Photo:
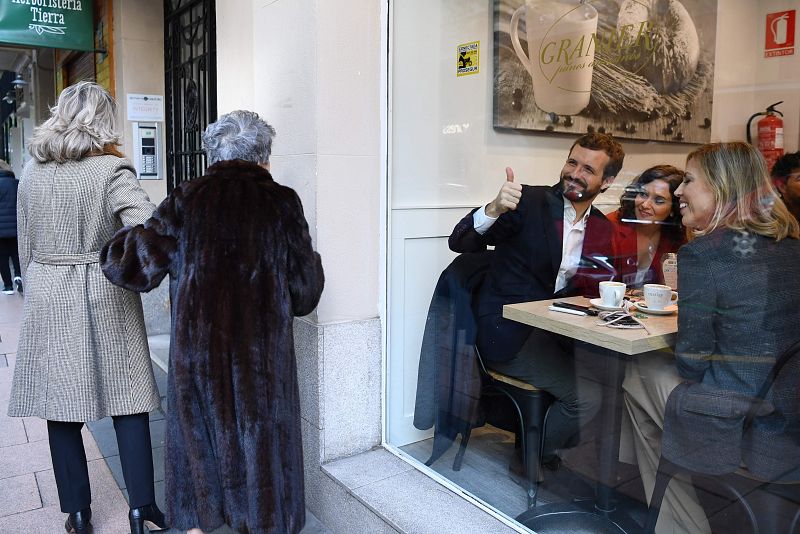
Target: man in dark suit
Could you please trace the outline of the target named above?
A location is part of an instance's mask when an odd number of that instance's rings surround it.
[[[610,186],[622,166],[624,155],[621,145],[609,135],[590,132],[573,143],[557,184],[551,187],[515,184],[513,170],[506,167],[506,180],[495,199],[485,206],[472,211],[457,224],[449,239],[450,248],[456,252],[476,252],[495,245],[494,257],[485,281],[479,290],[475,304],[478,326],[477,345],[486,365],[495,370],[527,382],[552,394],[557,401],[549,414],[543,451],[545,465],[558,464],[557,449],[566,447],[577,434],[580,425],[592,418],[599,408],[601,389],[596,382],[576,379],[571,340],[502,318],[502,307],[506,304],[577,295],[596,295],[599,281],[612,279],[615,274],[610,264],[612,227],[602,213],[591,205],[596,196]]]

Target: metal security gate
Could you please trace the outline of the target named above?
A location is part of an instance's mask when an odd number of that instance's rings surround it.
[[[215,0],[164,0],[165,42],[165,67],[166,145],[167,189],[168,193],[184,181],[201,176],[206,169],[206,160],[201,143],[202,134],[208,124],[216,120],[217,112]]]

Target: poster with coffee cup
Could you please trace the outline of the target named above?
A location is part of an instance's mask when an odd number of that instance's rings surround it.
[[[611,133],[616,137],[674,142],[703,143],[710,140],[717,10],[717,0],[494,0],[494,128],[505,129],[579,133],[595,131]]]

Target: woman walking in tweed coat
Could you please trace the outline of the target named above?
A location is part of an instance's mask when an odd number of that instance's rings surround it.
[[[168,517],[174,528],[210,531],[226,523],[238,532],[252,534],[291,534],[301,531],[305,517],[299,397],[293,339],[293,317],[310,313],[316,306],[324,286],[320,256],[314,252],[300,199],[293,189],[274,182],[268,170],[274,130],[254,112],[233,111],[208,127],[203,138],[211,165],[205,176],[178,186],[144,225],[121,230],[100,254],[104,273],[115,283],[139,292],[155,287],[169,272],[172,309],[172,335],[170,348],[165,473]]]
[[[118,144],[116,103],[101,86],[85,81],[64,89],[50,118],[35,131],[29,149],[33,159],[26,167],[19,185],[18,236],[21,266],[26,285],[24,309],[8,415],[15,417],[39,417],[47,420],[50,448],[61,508],[67,515],[66,531],[82,534],[91,532],[91,498],[87,465],[81,434],[83,423],[112,415],[131,506],[129,514],[132,534],[142,534],[145,521],[154,529],[167,529],[163,516],[155,504],[148,412],[159,407],[160,401],[153,376],[139,295],[116,287],[103,276],[99,263],[99,249],[123,225],[144,222],[155,209],[139,185],[131,164],[115,149]]]

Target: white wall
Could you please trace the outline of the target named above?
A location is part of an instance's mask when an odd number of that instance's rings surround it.
[[[796,53],[791,56],[764,58],[765,29],[766,14],[792,9],[800,9],[800,3],[796,0],[720,0],[718,15],[717,68],[714,101],[714,116],[715,126],[712,132],[713,140],[745,139],[745,124],[752,114],[765,110],[768,105],[784,100],[778,109],[784,113],[785,148],[787,152],[797,151],[800,140],[800,127],[798,121],[800,114],[800,46],[796,46]],[[755,136],[755,119],[751,130]],[[796,33],[796,43],[800,35]]]
[[[335,2],[323,0],[228,0],[217,3],[217,34],[220,113],[250,106],[278,130],[271,160],[274,179],[296,189],[301,197],[316,247],[322,256],[327,285],[316,315],[320,323],[344,322],[378,316],[379,254],[380,127],[379,122],[380,3],[367,0],[346,0]]]
[[[114,26],[113,33],[115,56],[114,68],[116,97],[120,110],[123,139],[123,153],[133,160],[133,140],[132,123],[127,120],[127,93],[164,95],[165,90],[164,73],[164,43],[163,0],[139,0],[132,2],[123,0],[114,2],[113,20]],[[162,180],[144,180],[140,183],[154,203],[159,204],[166,196],[165,164],[162,158],[161,169]],[[161,153],[166,154],[165,132],[162,136]]]
[[[219,115],[238,109],[254,109],[254,97],[255,89],[253,81],[254,64],[253,35],[254,25],[251,19],[254,11],[253,0],[227,0],[218,3],[216,23],[217,31],[217,58],[218,70],[217,85],[218,95],[217,106]]]

